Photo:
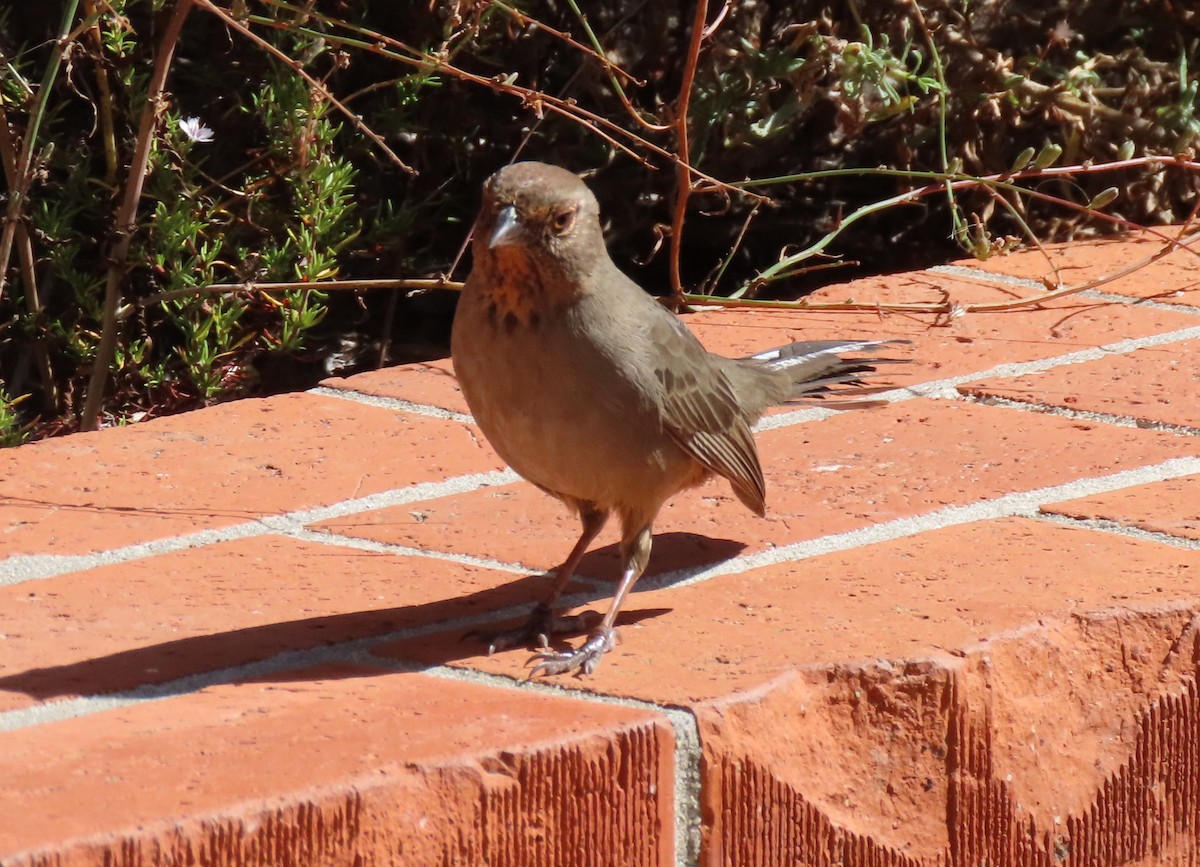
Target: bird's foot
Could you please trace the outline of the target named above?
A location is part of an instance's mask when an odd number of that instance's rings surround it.
[[[583,645],[572,651],[557,652],[548,650],[535,654],[530,661],[539,660],[529,672],[529,679],[542,674],[552,676],[576,671],[579,675],[589,675],[594,672],[604,654],[613,648],[616,636],[615,630],[601,628],[592,633]]]
[[[463,635],[463,640],[479,640],[486,643],[488,656],[498,651],[524,646],[548,647],[551,638],[558,635],[579,633],[585,631],[597,615],[591,611],[571,616],[555,615],[548,605],[539,603],[532,611],[527,621],[517,628],[505,630],[473,630]]]

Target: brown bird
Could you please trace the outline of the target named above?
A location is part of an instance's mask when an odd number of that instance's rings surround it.
[[[562,168],[528,161],[503,168],[486,181],[481,211],[474,226],[473,268],[461,295],[453,324],[452,354],[458,379],[473,416],[496,451],[516,472],[572,509],[582,519],[582,535],[558,570],[548,594],[520,629],[476,634],[489,642],[489,652],[535,642],[543,649],[530,675],[593,671],[614,642],[614,622],[626,596],[648,564],[654,518],[667,499],[717,473],[729,481],[737,498],[759,516],[765,515],[765,485],[751,429],[767,407],[831,396],[823,405],[844,408],[873,404],[837,401],[839,395],[883,390],[863,387],[860,380],[889,358],[842,358],[838,353],[868,352],[889,341],[821,341],[796,343],[737,360],[707,352],[683,323],[623,274],[607,254],[596,198],[581,180]],[[623,573],[608,613],[578,649],[561,653],[547,649],[552,635],[581,630],[582,619],[558,617],[553,609],[584,553],[614,511],[620,520]]]

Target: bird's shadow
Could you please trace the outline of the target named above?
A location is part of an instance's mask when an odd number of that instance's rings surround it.
[[[304,679],[369,676],[375,673],[367,666],[323,666],[318,674],[310,671],[324,660],[319,649],[330,648],[329,661],[336,662],[352,656],[353,641],[369,645],[375,640],[415,633],[426,636],[418,667],[441,665],[481,654],[479,641],[458,641],[463,618],[472,618],[477,629],[507,624],[487,618],[489,613],[512,609],[515,599],[532,606],[546,590],[548,578],[533,574],[472,593],[413,605],[327,615],[265,624],[141,646],[62,665],[31,669],[0,676],[0,692],[22,693],[38,701],[136,691],[138,695],[158,696],[189,692],[202,687],[233,682],[293,682]],[[711,564],[732,557],[745,548],[742,543],[682,533],[667,533],[655,537],[654,553],[647,575],[657,575]],[[620,569],[615,544],[589,553],[580,564],[579,574],[598,579],[593,597],[597,608],[606,608],[611,589],[604,579],[615,579]],[[671,609],[636,607],[637,586],[618,619],[618,625],[633,623],[665,613]]]

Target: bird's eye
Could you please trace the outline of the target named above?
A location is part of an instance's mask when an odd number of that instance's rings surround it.
[[[551,218],[550,227],[554,235],[561,236],[568,234],[574,226],[577,210],[572,208],[559,211]]]

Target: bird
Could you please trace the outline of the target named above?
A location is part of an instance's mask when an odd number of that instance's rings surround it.
[[[886,388],[864,382],[880,365],[906,360],[870,355],[881,346],[903,340],[831,340],[798,342],[734,360],[707,351],[682,321],[620,270],[606,248],[597,198],[578,176],[559,166],[529,161],[509,164],[485,181],[480,211],[472,229],[472,266],[459,297],[452,326],[451,355],[457,379],[473,418],[497,453],[516,473],[567,506],[580,520],[583,530],[526,622],[518,628],[468,634],[488,642],[488,654],[520,646],[536,647],[529,676],[591,675],[616,641],[615,623],[624,600],[649,563],[654,518],[668,499],[714,475],[727,479],[736,498],[755,514],[765,516],[766,488],[751,428],[769,406],[817,402],[839,409],[879,405],[860,397]],[[619,519],[621,576],[608,611],[577,648],[558,651],[549,646],[555,636],[584,632],[587,618],[560,616],[555,607],[584,554],[613,514]]]

